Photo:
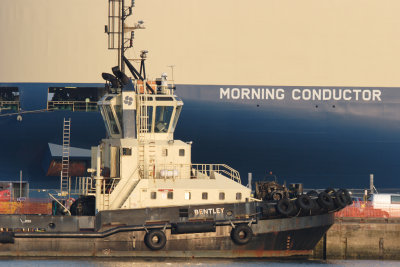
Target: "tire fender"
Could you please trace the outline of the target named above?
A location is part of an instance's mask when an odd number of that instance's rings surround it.
[[[162,249],[165,245],[167,240],[164,232],[160,230],[150,230],[145,236],[144,241],[147,247],[152,250],[158,250]]]
[[[334,208],[334,203],[332,198],[329,194],[325,192],[321,192],[318,197],[317,201],[320,206],[321,207],[328,211],[333,210]]]
[[[289,216],[293,211],[293,206],[289,199],[285,198],[284,198],[280,200],[279,200],[276,207],[278,212],[283,215],[285,216]]]
[[[346,204],[349,205],[353,204],[353,201],[348,190],[346,189],[341,189],[341,192],[342,190],[346,198]]]
[[[253,231],[252,230],[248,225],[244,224],[239,224],[241,225],[236,225],[231,231],[231,237],[234,243],[235,243],[239,245],[244,245],[248,243],[252,240],[253,235]]]
[[[345,207],[347,203],[347,201],[346,196],[345,196],[343,191],[339,190],[334,194],[335,198],[334,201],[337,207],[340,208],[340,209]]]
[[[296,199],[296,205],[301,209],[306,212],[311,210],[313,208],[313,204],[310,197],[307,195],[303,195],[305,194],[301,195]]]

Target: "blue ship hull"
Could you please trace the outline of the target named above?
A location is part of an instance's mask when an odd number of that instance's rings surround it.
[[[343,187],[352,188],[369,188],[369,174],[374,173],[376,187],[400,188],[397,176],[400,171],[397,155],[400,151],[400,88],[352,88],[348,89],[336,87],[235,86],[177,85],[177,89],[185,104],[183,112],[175,133],[175,138],[193,142],[192,163],[226,163],[239,171],[245,184],[248,172],[252,172],[255,179],[264,178],[270,171],[277,175],[280,182],[303,182],[307,188]],[[59,177],[47,177],[42,164],[49,143],[62,144],[62,125],[64,117],[72,117],[71,146],[87,148],[98,144],[99,140],[106,135],[100,114],[96,112],[79,112],[55,111],[24,115],[21,123],[14,117],[0,117],[1,130],[0,135],[0,180],[17,180],[20,170],[33,187],[44,187],[53,188],[59,186]],[[0,86],[18,86],[20,91],[21,105],[22,110],[36,110],[46,108],[47,88],[53,86],[102,86],[99,84],[0,84]],[[363,95],[365,89],[371,92]]]

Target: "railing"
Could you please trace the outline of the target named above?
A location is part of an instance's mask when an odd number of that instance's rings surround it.
[[[9,111],[15,111],[13,112],[19,111],[20,107],[20,102],[18,101],[0,101],[0,112]]]
[[[89,101],[90,102],[82,101],[49,101],[47,106],[49,110],[63,110],[80,111],[93,112],[98,110],[97,102]]]
[[[88,195],[88,193],[95,193],[95,189],[93,179],[92,177],[76,177],[75,186],[75,190],[76,194],[81,195]]]
[[[227,165],[223,164],[167,164],[165,165],[157,165],[158,171],[156,175],[156,178],[164,179],[169,178],[178,179],[182,178],[201,179],[211,179],[213,172],[226,176],[231,179],[239,183],[241,183],[240,175],[239,172]]]
[[[208,176],[211,176],[211,173],[214,172],[224,175],[233,180],[239,183],[241,183],[240,175],[238,171],[225,164],[192,164],[191,167],[192,173],[195,169],[197,173],[198,172],[205,174]]]

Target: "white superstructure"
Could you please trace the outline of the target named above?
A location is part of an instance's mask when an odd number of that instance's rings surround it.
[[[108,138],[102,140],[100,146],[92,148],[92,169],[96,170],[93,182],[89,179],[87,195],[96,195],[96,207],[98,211],[107,209],[158,207],[186,205],[192,205],[245,202],[250,200],[250,189],[242,185],[239,173],[225,164],[191,164],[191,142],[185,142],[178,140],[174,140],[173,134],[184,102],[174,94],[172,87],[167,87],[161,82],[150,90],[140,82],[128,83],[122,92],[113,94],[107,94],[100,100],[99,105],[107,130]]]

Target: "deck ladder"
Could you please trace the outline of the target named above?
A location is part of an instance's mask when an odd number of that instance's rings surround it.
[[[62,156],[62,160],[61,181],[61,186],[60,190],[62,196],[66,196],[69,192],[69,172],[70,152],[70,148],[71,118],[65,119],[67,118],[64,118],[63,131],[63,137]]]
[[[138,139],[139,147],[138,145],[139,166],[139,170],[140,178],[144,178],[146,179],[150,178],[154,178],[155,154],[155,140],[154,133],[151,132],[153,118],[152,117],[152,113],[153,111],[152,106],[148,106],[147,101],[147,95],[139,95],[139,114],[138,122],[139,120],[138,135]]]

